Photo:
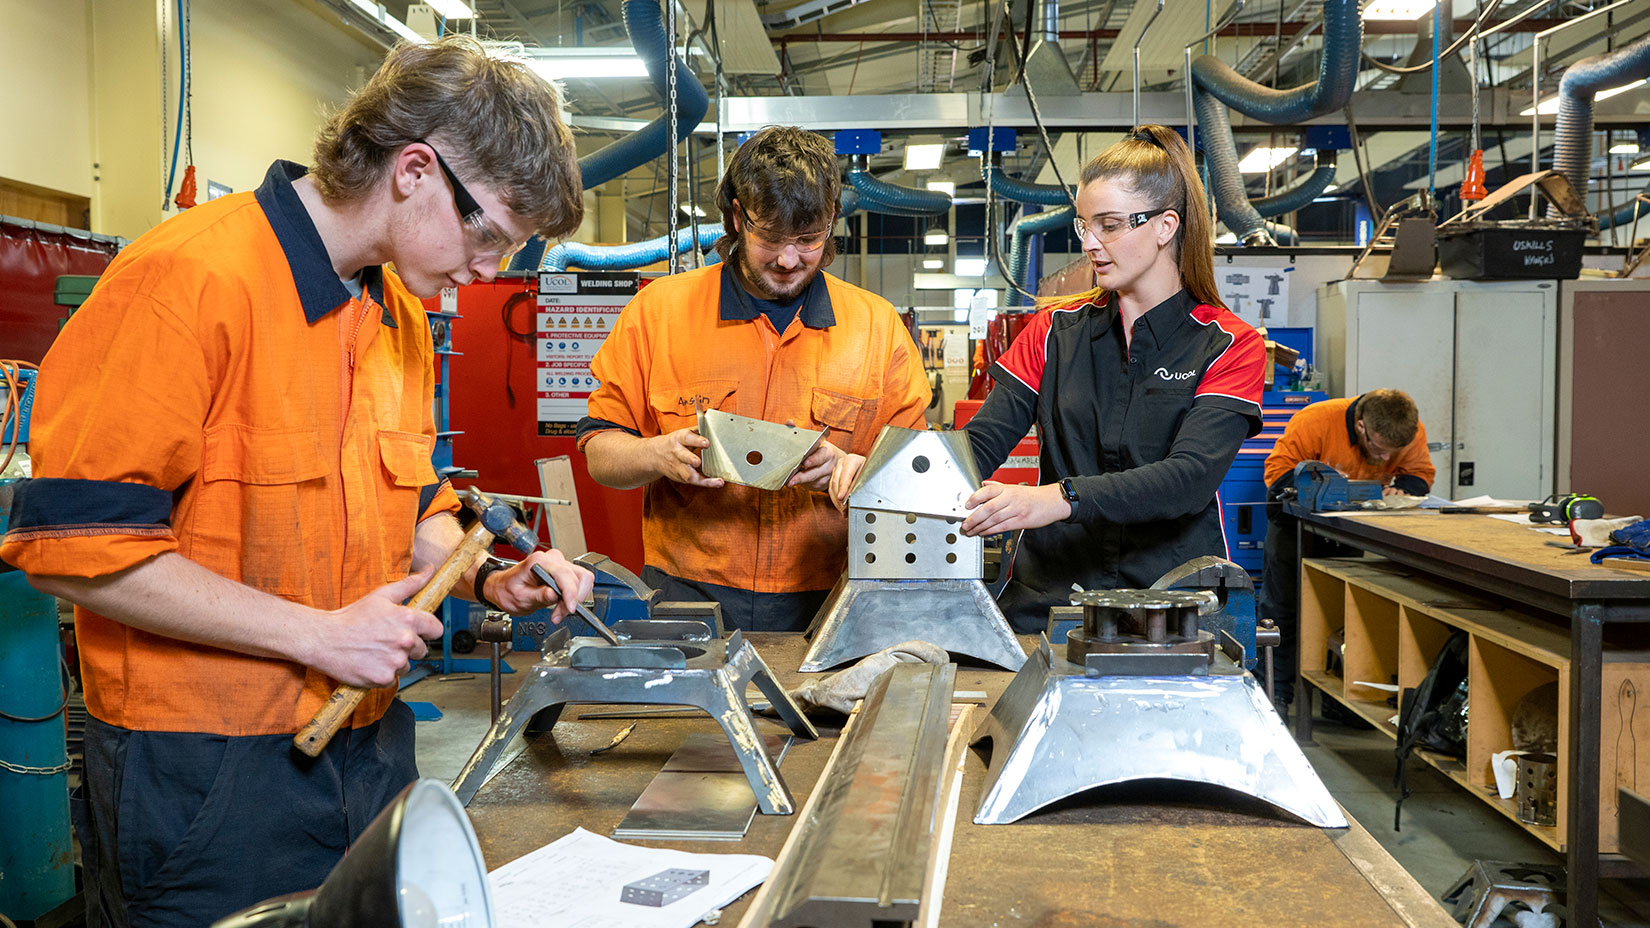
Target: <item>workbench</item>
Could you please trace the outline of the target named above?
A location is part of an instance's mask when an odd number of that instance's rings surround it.
[[[1544,618],[1569,629],[1569,704],[1567,752],[1571,766],[1567,779],[1568,815],[1564,838],[1568,873],[1569,925],[1597,924],[1599,878],[1641,876],[1638,868],[1619,854],[1600,854],[1601,716],[1605,625],[1650,622],[1650,573],[1590,564],[1583,555],[1545,544],[1556,537],[1481,514],[1446,514],[1420,510],[1355,514],[1310,513],[1290,503],[1285,510],[1296,517],[1302,558],[1325,554],[1326,542],[1355,547],[1422,573],[1544,614]],[[1311,741],[1311,679],[1300,677],[1301,711],[1297,713],[1297,738]]]
[[[1104,788],[1012,825],[976,826],[971,821],[986,777],[987,757],[972,749],[967,755],[939,923],[949,928],[1011,924],[1201,926],[1212,924],[1350,926],[1454,926],[1453,920],[1359,825],[1327,831],[1306,825],[1256,800],[1196,784],[1182,785],[1178,801],[1166,798],[1164,782]],[[644,719],[618,748],[593,757],[629,719],[577,719],[588,707],[569,707],[551,733],[528,739],[521,753],[479,792],[469,808],[489,870],[567,834],[577,825],[607,836],[688,733],[718,730],[709,717]],[[633,842],[699,852],[777,854],[798,817],[757,815],[743,842]],[[793,743],[780,768],[800,809],[823,772],[839,729],[822,726],[820,741]],[[806,643],[799,636],[759,632],[748,636],[785,685],[794,688]],[[962,667],[956,677],[956,691],[985,691],[984,710],[1005,689],[1013,674],[993,669]],[[725,909],[720,925],[737,925],[755,893],[749,893]],[[783,731],[778,725],[763,721],[764,730]]]

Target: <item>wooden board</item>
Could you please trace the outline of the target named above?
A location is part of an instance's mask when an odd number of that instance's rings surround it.
[[[567,454],[555,457],[534,460],[540,483],[540,495],[547,498],[571,500],[572,506],[545,505],[550,534],[551,545],[570,559],[583,555],[588,551],[571,463]]]

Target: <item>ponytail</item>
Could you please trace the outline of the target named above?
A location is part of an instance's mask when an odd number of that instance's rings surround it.
[[[1180,219],[1174,242],[1176,260],[1183,285],[1197,303],[1223,307],[1213,273],[1213,231],[1204,190],[1197,175],[1191,152],[1177,131],[1161,125],[1139,125],[1125,137],[1087,161],[1080,174],[1080,188],[1100,179],[1118,179],[1148,200],[1152,208],[1174,208]],[[1038,299],[1038,306],[1096,301],[1105,293],[1099,287],[1078,295]]]

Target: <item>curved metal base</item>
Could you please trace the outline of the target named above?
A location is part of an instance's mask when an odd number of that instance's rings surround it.
[[[991,761],[983,800],[973,819],[976,824],[1008,824],[1052,803],[1096,787],[1131,780],[1157,778],[1207,783],[1252,795],[1321,828],[1347,827],[1343,814],[1253,679],[1219,655],[1207,676],[1089,676],[1084,668],[1054,656],[1046,637],[974,733],[974,740],[992,739]]]
[[[902,642],[918,639],[936,644],[954,655],[961,655],[1015,671],[1026,661],[1025,652],[981,579],[921,580],[887,580],[853,579],[843,575],[808,629],[812,641],[799,670],[808,673],[827,670]]]
[[[466,807],[493,772],[509,745],[535,715],[542,713],[551,724],[565,705],[574,703],[676,705],[702,708],[725,729],[763,814],[791,814],[795,808],[794,800],[764,747],[745,697],[747,684],[755,683],[793,734],[813,741],[819,734],[749,642],[737,630],[727,640],[695,641],[630,641],[617,648],[598,638],[572,638],[562,631],[548,640],[544,658],[535,665],[453,783],[454,793]]]

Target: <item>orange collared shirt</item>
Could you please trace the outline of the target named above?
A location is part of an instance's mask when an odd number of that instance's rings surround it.
[[[655,280],[632,299],[593,361],[592,372],[601,385],[589,400],[589,417],[580,425],[579,448],[600,430],[618,428],[646,438],[696,425],[695,401],[734,414],[813,429],[831,428],[828,439],[847,452],[865,454],[885,424],[922,429],[931,394],[914,343],[891,304],[879,297],[822,272],[785,331],[777,332],[768,317],[724,297],[725,263]],[[786,593],[830,589],[845,568],[847,522],[825,493],[802,488],[767,491],[733,485],[708,490],[660,479],[646,487],[642,533],[647,563],[677,577],[763,593]]]
[[[1322,461],[1353,479],[1387,482],[1395,477],[1410,476],[1431,487],[1436,471],[1428,450],[1424,424],[1419,423],[1413,440],[1381,464],[1367,460],[1358,446],[1353,426],[1353,405],[1358,397],[1325,400],[1306,406],[1290,419],[1283,434],[1264,463],[1264,480],[1269,487],[1300,463],[1311,460]],[[1410,493],[1420,487],[1407,487]]]
[[[339,281],[291,183],[303,168],[278,161],[257,192],[221,197],[165,222],[124,249],[62,332],[41,366],[30,447],[37,480],[21,485],[0,557],[31,574],[95,577],[117,572],[172,550],[225,577],[314,609],[334,610],[407,573],[417,522],[459,506],[452,489],[432,470],[434,353],[422,306],[391,273],[366,268],[358,299]],[[236,653],[151,634],[77,607],[76,624],[89,712],[101,721],[133,729],[255,735],[293,733],[313,716],[336,682],[296,663]],[[375,690],[351,720],[356,727],[379,719],[395,693]]]

